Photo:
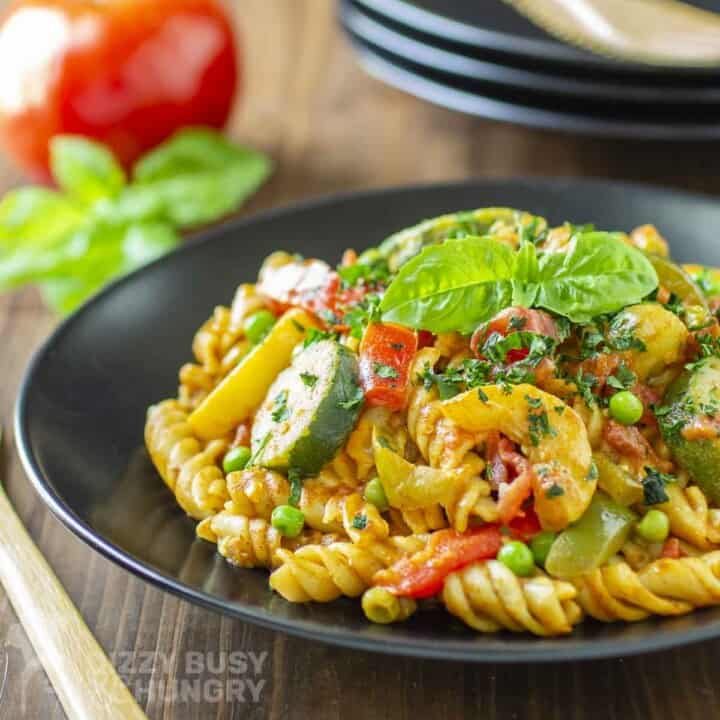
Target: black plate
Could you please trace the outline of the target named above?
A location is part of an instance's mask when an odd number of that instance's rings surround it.
[[[720,104],[720,84],[667,83],[641,83],[642,78],[632,82],[616,82],[613,75],[589,77],[574,75],[572,67],[554,71],[538,63],[526,66],[504,64],[491,56],[480,57],[463,52],[462,46],[452,49],[443,47],[435,43],[432,38],[423,39],[408,29],[364,7],[361,0],[341,0],[340,11],[343,24],[359,39],[367,43],[385,48],[398,57],[408,58],[430,70],[435,69],[464,78],[486,82],[498,88],[510,87],[553,95],[569,96],[578,99],[587,98],[608,102],[621,102],[627,105],[651,103],[666,104]]]
[[[146,406],[175,392],[178,367],[189,358],[192,335],[217,304],[230,301],[237,283],[252,280],[264,255],[279,248],[336,261],[346,245],[362,249],[418,219],[457,209],[494,205],[514,205],[547,216],[551,222],[592,220],[605,228],[629,228],[652,220],[671,239],[679,261],[695,260],[720,265],[716,228],[720,227],[720,206],[714,199],[649,187],[604,181],[527,179],[484,181],[386,190],[331,198],[229,223],[205,234],[203,242],[195,242],[111,286],[60,326],[35,356],[22,385],[15,420],[16,439],[26,471],[43,500],[66,526],[98,551],[139,576],[194,603],[282,631],[340,645],[406,655],[485,662],[523,661],[538,662],[628,655],[720,636],[720,609],[706,610],[681,618],[648,621],[634,625],[586,623],[568,638],[542,639],[516,634],[477,635],[443,613],[418,614],[407,623],[385,628],[365,622],[357,599],[327,604],[291,605],[269,591],[266,572],[232,568],[214,552],[213,546],[194,537],[194,522],[185,517],[151,466],[141,444]]]
[[[499,0],[357,0],[360,4],[395,21],[442,41],[464,45],[470,48],[480,48],[511,57],[518,57],[526,60],[557,63],[618,74],[674,75],[678,77],[717,77],[717,69],[658,67],[618,61],[591,53],[559,41]],[[720,13],[720,0],[691,0],[690,5]]]
[[[390,85],[437,105],[471,115],[528,126],[595,136],[649,140],[711,141],[720,138],[720,106],[687,106],[640,104],[630,109],[623,103],[553,97],[540,92],[531,92],[509,87],[498,88],[496,84],[463,78],[422,64],[411,56],[400,56],[386,48],[361,38],[343,23],[343,27],[358,53],[361,63],[367,72]]]

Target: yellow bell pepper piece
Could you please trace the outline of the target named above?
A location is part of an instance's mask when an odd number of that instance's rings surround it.
[[[213,439],[223,437],[258,408],[264,399],[270,386],[280,372],[290,364],[293,348],[305,338],[306,328],[319,327],[318,323],[311,315],[300,309],[291,309],[281,317],[262,341],[252,349],[223,381],[213,390],[190,416],[188,421],[196,435],[204,439]]]

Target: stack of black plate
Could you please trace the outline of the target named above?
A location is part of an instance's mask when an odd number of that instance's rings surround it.
[[[720,138],[720,70],[652,67],[618,62],[558,42],[498,0],[340,0],[340,19],[367,70],[385,82],[439,105],[475,115],[533,126],[598,135],[650,139],[711,140]],[[694,0],[693,5],[720,12],[720,0]]]

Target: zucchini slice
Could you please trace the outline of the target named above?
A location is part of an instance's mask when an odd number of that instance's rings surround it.
[[[355,354],[333,340],[323,340],[311,345],[296,356],[292,364],[277,377],[256,415],[252,431],[251,442],[255,464],[282,472],[292,469],[305,476],[316,475],[324,465],[331,460],[346,441],[356,422],[361,409],[362,397],[359,386],[358,363]]]

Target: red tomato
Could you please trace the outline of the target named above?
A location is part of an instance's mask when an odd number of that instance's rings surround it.
[[[412,330],[399,325],[383,323],[371,323],[366,330],[361,341],[359,366],[361,386],[369,405],[384,406],[394,410],[400,410],[405,406],[410,378],[410,366],[417,350],[418,342],[417,334]]]
[[[471,339],[471,349],[478,355],[485,342],[492,333],[498,333],[503,336],[519,331],[533,333],[559,340],[559,335],[556,324],[549,314],[541,310],[533,310],[521,307],[511,307],[503,310],[488,322],[482,325],[476,330]],[[523,359],[530,353],[527,348],[510,350],[507,354],[506,363],[512,363]]]
[[[502,543],[501,536],[498,526],[493,524],[461,533],[451,529],[434,532],[423,550],[409,557],[403,558],[386,570],[379,571],[373,579],[374,584],[384,587],[397,596],[411,597],[420,599],[430,597],[440,591],[446,577],[452,572],[476,561],[496,557]]]
[[[235,39],[228,15],[216,0],[15,0],[6,11],[0,32],[0,143],[19,165],[37,178],[48,179],[48,141],[58,133],[83,134],[108,144],[126,165],[184,125],[224,126],[230,112],[238,82]]]
[[[541,532],[541,526],[538,518],[533,508],[531,507],[523,511],[523,514],[515,516],[508,524],[508,528],[512,537],[517,540],[527,542]]]
[[[661,553],[661,557],[675,559],[685,556],[678,539],[674,537],[669,537],[664,544]]]

